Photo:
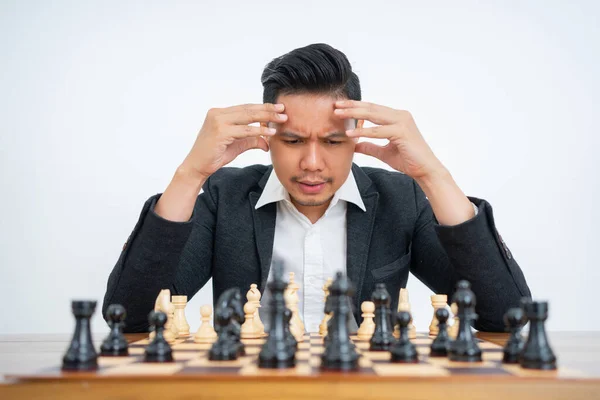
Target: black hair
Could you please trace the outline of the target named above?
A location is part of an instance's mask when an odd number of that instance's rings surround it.
[[[327,94],[340,98],[344,97],[353,100],[361,100],[361,92],[359,78],[352,70],[351,64],[344,53],[326,44],[318,43],[295,49],[288,53],[274,59],[265,66],[261,79],[263,87],[263,103],[274,103],[280,94],[297,94],[310,93]]]

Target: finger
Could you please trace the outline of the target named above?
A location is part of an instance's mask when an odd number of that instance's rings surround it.
[[[388,110],[377,108],[355,108],[335,109],[334,114],[343,119],[352,118],[357,119],[367,120],[376,124],[385,125],[392,124],[394,121],[394,117],[392,113]]]
[[[271,103],[265,103],[263,104],[246,104],[238,105],[222,109],[221,109],[224,114],[234,113],[237,112],[242,111],[246,109],[259,111],[282,112],[284,111],[285,107],[282,103],[275,104]]]
[[[276,133],[276,129],[262,126],[252,126],[246,125],[244,126],[240,125],[236,126],[230,127],[227,131],[230,136],[236,139],[241,139],[254,137],[265,136],[272,136]]]
[[[257,137],[250,137],[239,140],[238,143],[240,154],[246,151],[253,149],[260,149],[268,153],[269,147],[268,143],[263,137],[259,136]]]
[[[261,122],[267,123],[271,122],[278,123],[283,123],[288,120],[288,115],[272,111],[261,110],[249,108],[244,108],[234,112],[221,116],[225,122],[236,125],[247,125],[252,123]]]
[[[391,131],[385,126],[374,126],[376,127],[364,128],[358,128],[351,130],[346,131],[346,135],[349,137],[364,137],[378,139],[389,139],[391,136]]]
[[[384,155],[387,149],[387,146],[380,146],[370,142],[361,142],[355,145],[355,153],[360,153],[374,157],[383,161]]]

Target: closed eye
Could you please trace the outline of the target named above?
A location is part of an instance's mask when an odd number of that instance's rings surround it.
[[[297,139],[293,140],[284,140],[285,143],[290,144],[297,144],[301,143],[301,140]]]

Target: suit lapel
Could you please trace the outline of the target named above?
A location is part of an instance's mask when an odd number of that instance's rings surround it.
[[[363,283],[366,270],[371,238],[377,209],[379,193],[371,187],[372,182],[362,169],[355,164],[353,164],[352,170],[360,193],[366,209],[364,212],[357,206],[351,203],[348,204],[346,217],[347,229],[347,275],[356,287],[355,304],[356,310],[360,310],[360,302]]]
[[[377,192],[362,198],[366,209],[364,213],[360,208],[353,204],[348,204],[347,213],[347,276],[356,287],[355,304],[356,310],[360,310],[361,289],[362,289],[370,245],[371,238],[379,196]]]
[[[249,197],[253,217],[255,240],[260,263],[260,268],[261,274],[260,279],[259,290],[264,293],[271,263],[274,239],[277,212],[276,203],[267,204],[257,209],[255,208],[273,167],[268,168],[263,177],[259,182],[260,191],[256,191],[250,192]]]

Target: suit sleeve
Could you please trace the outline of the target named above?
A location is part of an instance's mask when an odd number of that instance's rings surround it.
[[[213,239],[215,222],[216,206],[209,189],[210,178],[204,185],[204,192],[198,196],[191,219],[186,222],[175,222],[164,219],[154,212],[154,208],[161,194],[153,196],[145,202],[138,220],[109,277],[102,310],[106,320],[106,310],[110,304],[121,304],[127,309],[125,332],[144,332],[148,330],[148,314],[153,309],[156,298],[161,289],[169,288],[171,293],[192,296],[207,282],[211,275]]]
[[[429,202],[418,185],[414,182],[417,213],[417,219],[411,247],[412,256],[411,271],[414,275],[436,293],[448,295],[450,301],[458,280],[464,279],[470,282],[477,301],[476,310],[478,317],[473,327],[482,331],[504,331],[503,316],[510,307],[519,307],[521,297],[531,297],[531,293],[521,269],[496,230],[491,205],[484,200],[469,197],[469,200],[479,209],[475,217],[461,224],[454,226],[441,226],[436,220]]]

